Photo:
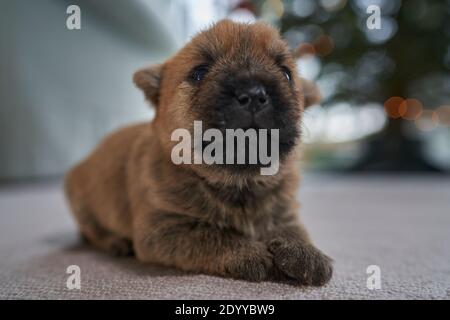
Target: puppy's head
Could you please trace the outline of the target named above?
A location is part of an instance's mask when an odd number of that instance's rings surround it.
[[[242,24],[224,20],[199,34],[173,57],[161,65],[152,66],[138,71],[134,76],[134,80],[138,87],[142,89],[146,96],[157,108],[155,125],[163,139],[170,139],[170,133],[177,128],[192,130],[194,120],[203,122],[203,129],[216,128],[225,133],[225,129],[279,129],[279,150],[281,160],[290,152],[298,142],[301,112],[305,106],[316,102],[317,98],[314,87],[300,79],[297,74],[295,62],[287,46],[276,30],[263,23],[249,24]],[[310,90],[305,94],[303,88]]]

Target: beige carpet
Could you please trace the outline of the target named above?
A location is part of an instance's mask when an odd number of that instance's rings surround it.
[[[335,259],[335,274],[330,284],[322,288],[302,288],[281,284],[266,282],[257,284],[202,275],[191,275],[158,267],[140,264],[131,258],[115,258],[95,251],[80,244],[58,183],[1,187],[0,192],[0,298],[5,299],[188,299],[380,299],[450,299],[450,179],[438,177],[372,177],[306,176],[300,195],[303,204],[302,214],[316,244]],[[67,290],[66,285],[66,267],[74,264],[81,267],[81,290]],[[366,285],[367,276],[366,269],[370,265],[378,265],[381,269],[382,288],[378,290],[369,290]]]

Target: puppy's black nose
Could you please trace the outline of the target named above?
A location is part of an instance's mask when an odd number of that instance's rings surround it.
[[[264,86],[258,84],[240,92],[237,96],[238,101],[240,106],[246,108],[250,109],[251,112],[256,113],[265,108],[269,105],[269,98],[267,94]]]

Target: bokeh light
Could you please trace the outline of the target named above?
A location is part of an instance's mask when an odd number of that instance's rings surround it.
[[[268,15],[272,15],[275,17],[268,17],[269,21],[273,18],[277,18],[278,19],[282,17],[284,13],[284,5],[281,0],[266,0],[263,5],[263,11]]]
[[[315,12],[317,5],[315,0],[294,0],[296,1],[292,1],[290,11],[295,15],[301,18],[305,18],[311,15]]]
[[[396,119],[401,117],[402,113],[400,107],[402,104],[404,100],[402,97],[394,96],[395,97],[391,97],[385,101],[384,106],[386,114],[391,118]]]
[[[333,12],[341,9],[346,5],[347,1],[348,0],[320,0],[320,3],[323,8],[327,11]]]
[[[368,41],[375,44],[381,44],[386,42],[392,38],[396,33],[398,28],[396,20],[390,17],[381,17],[381,28],[372,30],[367,28],[365,20],[362,21],[361,26],[362,30],[363,30]]]
[[[399,112],[402,118],[408,120],[415,120],[420,116],[423,111],[423,106],[421,102],[419,100],[415,99],[407,99],[402,101],[399,107]]]
[[[312,56],[316,54],[316,52],[315,48],[312,44],[308,43],[302,43],[295,49],[294,50],[294,56],[298,58],[300,58],[307,55]]]
[[[318,55],[323,57],[328,55],[333,51],[334,47],[334,43],[333,39],[329,36],[325,35],[320,36],[314,40],[313,44],[315,51]]]
[[[436,111],[437,114],[439,119],[439,124],[444,127],[450,127],[450,105],[443,105],[445,106],[440,106]]]
[[[365,104],[361,106],[357,106],[342,102],[333,105],[325,109],[320,105],[313,106],[305,110],[303,122],[303,136],[305,143],[320,143],[324,144],[333,143],[340,143],[358,140],[381,131],[387,122],[386,116],[381,105],[374,103]]]
[[[431,110],[423,110],[420,114],[415,120],[415,124],[418,129],[424,132],[428,132],[431,131],[437,127],[439,123],[439,119],[438,115],[435,111]]]
[[[301,77],[305,78],[309,80],[315,80],[318,76],[321,71],[322,66],[320,60],[315,56],[311,55],[307,55],[297,60],[297,65],[298,71],[301,76]]]

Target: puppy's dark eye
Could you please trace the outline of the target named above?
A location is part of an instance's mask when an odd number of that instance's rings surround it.
[[[193,81],[197,82],[202,81],[206,74],[207,74],[208,70],[207,66],[198,66],[192,70],[190,77]]]
[[[282,70],[284,75],[289,82],[291,81],[292,77],[292,75],[290,71],[287,67],[282,67]]]

